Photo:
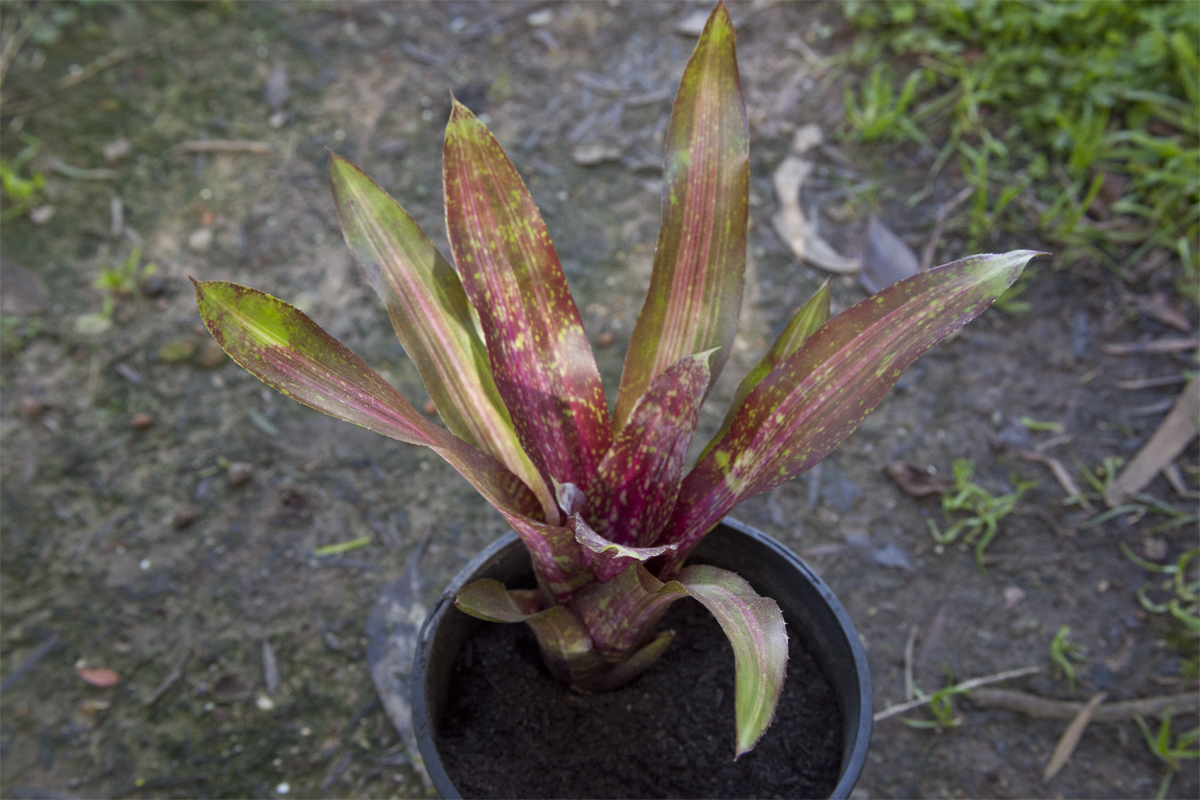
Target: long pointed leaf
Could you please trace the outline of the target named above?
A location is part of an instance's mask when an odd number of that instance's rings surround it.
[[[237,363],[276,390],[322,412],[409,444],[427,445],[455,467],[514,528],[530,552],[539,578],[556,597],[566,599],[591,578],[578,563],[579,548],[572,532],[537,521],[540,505],[528,487],[492,456],[482,452],[424,418],[404,397],[363,361],[296,308],[265,293],[226,281],[194,282],[202,318],[215,339]]]
[[[558,512],[552,493],[520,445],[508,411],[494,384],[484,344],[474,325],[467,297],[453,268],[409,214],[355,165],[331,153],[329,163],[330,177],[344,236],[364,276],[385,304],[399,340],[417,368],[429,394],[450,431],[468,443],[498,458],[535,492],[549,521],[556,521]]]
[[[591,519],[604,536],[615,542],[645,547],[653,543],[669,518],[679,490],[687,451],[698,421],[699,408],[711,374],[707,365],[711,351],[683,358],[656,377],[638,403],[599,467],[597,485],[590,504]]]
[[[586,492],[594,480],[596,470],[612,439],[606,402],[591,349],[542,218],[519,175],[487,128],[464,106],[455,100],[445,139],[443,165],[448,233],[463,286],[479,315],[497,388],[511,413],[519,439],[547,482],[574,483]]]
[[[719,3],[708,21],[682,77],[667,134],[662,224],[656,250],[650,289],[632,333],[614,415],[614,429],[619,430],[654,377],[682,357],[717,347],[709,385],[719,374],[731,351],[742,301],[747,245],[749,162],[748,124],[736,60],[734,28],[724,5]]]
[[[972,256],[905,279],[866,299],[827,322],[753,390],[739,410],[728,434],[693,470],[683,482],[668,535],[661,540],[681,544],[660,575],[669,575],[681,565],[688,552],[734,504],[789,480],[817,463],[841,442],[872,412],[908,366],[928,349],[981,313],[1015,281],[1035,251],[1014,251],[1006,254]]]
[[[788,654],[788,638],[782,613],[774,600],[757,595],[749,584],[735,573],[707,565],[694,565],[685,568],[679,575],[679,583],[714,615],[731,643],[735,658],[735,678],[736,758],[752,749],[772,722],[785,677]]]
[[[828,320],[830,307],[830,283],[827,279],[818,290],[802,307],[779,335],[769,350],[749,372],[739,386],[733,398],[722,426],[707,445],[698,460],[703,459],[724,437],[731,426],[741,405],[755,387],[786,358],[794,352],[821,326]]]

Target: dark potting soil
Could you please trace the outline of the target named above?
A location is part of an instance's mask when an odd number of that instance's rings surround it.
[[[437,745],[447,772],[463,797],[614,797],[828,797],[837,782],[841,760],[842,725],[832,688],[796,635],[790,635],[788,671],[775,720],[753,751],[734,761],[734,662],[731,648],[716,621],[698,602],[683,600],[674,604],[659,627],[675,629],[677,635],[665,655],[635,683],[611,693],[581,695],[555,681],[541,663],[536,642],[525,625],[484,624],[462,651],[449,686],[449,698]]]

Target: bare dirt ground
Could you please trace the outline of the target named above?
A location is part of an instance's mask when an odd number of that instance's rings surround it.
[[[211,348],[186,277],[238,280],[297,304],[423,406],[427,396],[340,238],[325,175],[326,147],[360,163],[444,245],[440,189],[441,138],[451,90],[487,120],[527,181],[545,216],[611,390],[647,283],[659,216],[661,141],[677,82],[695,40],[675,28],[705,5],[686,3],[412,3],[398,4],[123,4],[82,6],[57,43],[25,44],[5,77],[0,148],[9,160],[34,137],[53,217],[39,225],[26,216],[4,223],[0,459],[2,542],[0,793],[6,797],[427,796],[379,703],[365,664],[367,610],[421,538],[434,531],[422,568],[429,600],[473,553],[505,531],[502,520],[437,457],[325,417],[273,393]],[[1197,544],[1195,523],[1154,532],[1165,516],[1133,513],[1083,528],[1098,511],[1069,506],[1048,467],[1019,457],[1059,434],[1069,437],[1045,450],[1072,471],[1136,453],[1161,422],[1182,382],[1128,391],[1118,382],[1180,375],[1196,352],[1112,355],[1102,345],[1180,335],[1140,310],[1157,290],[1194,322],[1196,308],[1173,293],[1170,258],[1125,282],[1097,268],[1041,259],[1024,315],[991,311],[913,366],[897,390],[821,470],[746,503],[734,513],[804,554],[842,598],[869,649],[878,710],[905,700],[905,645],[919,628],[909,663],[921,689],[1032,664],[1043,672],[1007,685],[1044,698],[1125,700],[1197,691],[1176,626],[1138,604],[1138,587],[1161,582],[1118,549],[1165,564]],[[853,253],[872,210],[919,253],[930,236],[935,210],[963,186],[949,167],[927,200],[908,210],[902,201],[923,186],[930,159],[911,151],[855,148],[839,140],[843,79],[820,62],[851,41],[836,5],[767,3],[732,4],[752,131],[751,262],[741,340],[701,422],[714,432],[740,377],[826,275],[797,263],[772,230],[773,174],[799,125],[818,123],[827,136],[804,196],[835,246]],[[917,730],[894,718],[878,723],[859,796],[1153,797],[1168,768],[1150,752],[1135,721],[1091,725],[1062,774],[1044,784],[1041,772],[1066,724],[956,699],[957,728]],[[998,496],[1023,479],[1038,482],[1001,524],[982,573],[967,547],[935,548],[926,519],[945,525],[936,499],[913,500],[883,475],[883,466],[902,459],[947,473],[958,457],[976,463],[976,481]],[[102,293],[93,282],[137,247],[158,270],[115,304],[104,326]],[[1089,653],[1073,688],[1052,667],[1049,644],[1062,625]],[[264,146],[230,153],[188,153],[180,143],[246,139]],[[1198,796],[1196,761],[1184,761],[1169,796]],[[998,236],[986,249],[1049,248],[1032,234]],[[112,669],[120,681],[108,689],[88,685],[74,667]],[[835,311],[865,296],[850,279],[834,278]],[[1195,509],[1159,476],[1146,491],[1186,511]],[[316,556],[316,548],[365,537],[370,543],[339,556]],[[965,254],[952,226],[937,253],[937,264]],[[1184,482],[1196,489],[1196,445],[1179,460]],[[66,87],[59,80],[109,54],[114,57]],[[1061,424],[1061,432],[1028,430],[1020,417]],[[1176,734],[1196,726],[1195,706],[1173,724]],[[127,154],[103,151],[123,138]]]

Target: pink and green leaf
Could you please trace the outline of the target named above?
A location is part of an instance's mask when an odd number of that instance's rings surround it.
[[[468,443],[496,457],[534,491],[548,520],[556,522],[558,513],[550,490],[520,445],[508,410],[495,387],[483,342],[474,325],[471,308],[457,273],[411,216],[356,166],[332,153],[329,162],[331,182],[344,236],[364,276],[385,304],[399,340],[417,368],[430,396],[450,431]]]
[[[445,140],[443,165],[447,227],[458,272],[469,299],[479,316],[496,385],[512,417],[519,440],[547,482],[573,483],[586,492],[611,441],[611,428],[599,374],[577,310],[540,214],[519,175],[491,133],[466,107],[454,100]]]
[[[657,376],[640,399],[600,465],[593,495],[590,499],[590,518],[605,537],[619,543],[644,547],[653,544],[669,517],[678,493],[688,448],[698,421],[700,405],[709,382],[709,352],[684,357]]]
[[[469,615],[489,622],[514,623],[525,621],[531,616],[545,609],[537,593],[529,590],[507,590],[502,582],[491,579],[481,579],[470,584],[459,591],[455,598],[455,606]]]
[[[818,290],[795,315],[760,361],[750,370],[737,389],[722,426],[706,446],[700,457],[704,457],[724,438],[744,401],[755,387],[786,358],[794,352],[820,327],[829,319],[830,299],[829,281],[827,279]]]
[[[671,603],[688,594],[678,581],[663,582],[654,577],[641,563],[633,563],[611,581],[590,583],[573,598],[568,607],[586,628],[598,653],[609,655],[614,661],[629,653],[647,639]]]
[[[735,682],[736,758],[752,749],[772,722],[785,678],[788,655],[788,638],[782,613],[775,601],[758,595],[746,581],[734,573],[708,565],[694,565],[682,569],[678,581],[687,592],[702,603],[716,618],[733,647],[735,662]]]
[[[684,356],[717,348],[709,381],[715,380],[732,350],[743,295],[747,240],[749,167],[749,130],[736,59],[734,27],[723,3],[713,11],[683,74],[667,133],[662,225],[657,245],[649,293],[635,325],[626,358],[613,423],[619,431],[654,377]]]
[[[875,408],[909,365],[927,350],[981,313],[1018,278],[1026,263],[1038,252],[1014,251],[1006,254],[972,256],[908,278],[866,299],[827,322],[755,388],[740,407],[728,433],[683,481],[666,540],[681,544],[661,574],[668,575],[681,565],[693,546],[737,503],[786,481],[809,469],[842,442]]]
[[[428,446],[453,465],[514,528],[531,553],[539,577],[555,597],[567,598],[592,578],[579,564],[579,550],[572,531],[540,522],[541,505],[526,485],[494,457],[482,452],[424,418],[398,391],[352,352],[295,307],[264,293],[226,281],[195,282],[197,300],[204,322],[216,340],[237,363],[276,390],[319,411],[406,443]]]
[[[624,571],[635,562],[640,563],[675,550],[677,546],[672,544],[654,547],[632,547],[616,543],[595,532],[577,513],[569,519],[569,523],[575,531],[575,539],[581,546],[581,563],[597,580],[602,582],[610,580]]]

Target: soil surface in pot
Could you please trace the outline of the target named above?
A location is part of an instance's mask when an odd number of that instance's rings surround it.
[[[447,772],[464,797],[827,797],[837,782],[841,760],[842,726],[832,687],[796,635],[790,635],[788,673],[775,721],[754,750],[734,762],[734,667],[732,650],[717,623],[699,603],[684,601],[673,605],[660,627],[674,629],[677,635],[667,653],[641,678],[620,691],[584,696],[555,681],[543,665],[531,632],[523,625],[486,625],[463,647],[449,689],[450,698],[437,743]]]

